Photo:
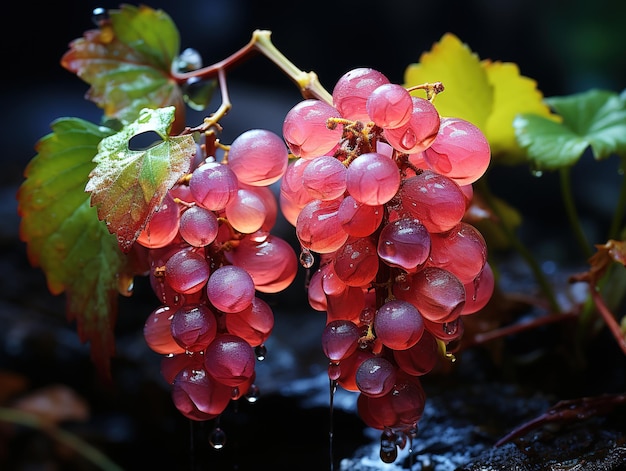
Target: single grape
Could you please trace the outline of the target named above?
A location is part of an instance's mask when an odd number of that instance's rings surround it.
[[[358,287],[359,286],[365,286],[374,280],[378,271],[379,265],[379,261],[376,246],[370,238],[365,237],[363,238],[349,238],[343,246],[337,250],[333,261],[334,265],[334,270],[338,278],[342,280],[346,285]]]
[[[196,353],[190,352],[183,352],[181,353],[165,355],[161,358],[160,369],[160,373],[166,383],[172,385],[176,377],[182,370],[187,369],[191,370],[195,368],[200,369],[204,369],[204,357],[203,352]]]
[[[408,90],[402,86],[397,84],[387,83],[376,88],[367,99],[366,104],[367,113],[370,119],[378,126],[384,128],[396,128],[405,125],[411,117],[413,106],[412,98]]]
[[[308,159],[324,155],[336,147],[342,135],[342,126],[328,127],[326,122],[330,118],[337,118],[342,115],[332,106],[322,101],[315,99],[307,99],[296,104],[287,114],[284,120],[282,130],[284,138],[291,152],[297,157]]]
[[[291,225],[295,227],[298,214],[305,205],[315,199],[303,184],[303,172],[312,160],[298,159],[289,165],[280,183],[280,207],[285,218]]]
[[[436,366],[439,356],[439,352],[437,342],[435,336],[426,329],[427,323],[425,320],[425,329],[422,336],[418,342],[410,348],[402,350],[393,350],[393,357],[399,368],[411,375],[420,376],[428,373]]]
[[[169,192],[167,192],[162,203],[149,219],[145,227],[140,233],[136,241],[143,246],[150,248],[160,248],[169,245],[174,239],[178,233],[180,216],[179,208]]]
[[[296,234],[302,246],[314,252],[321,253],[327,253],[334,252],[346,242],[348,235],[343,229],[337,216],[338,209],[341,201],[337,200],[326,201],[314,200],[306,205],[299,214],[296,223]]]
[[[372,206],[357,202],[351,195],[347,195],[342,201],[338,209],[338,217],[342,227],[350,236],[361,237],[365,237],[374,233],[378,228],[383,219],[384,211],[383,205]]]
[[[274,315],[272,309],[268,303],[256,296],[250,305],[242,311],[229,313],[225,316],[225,325],[229,333],[237,336],[243,339],[253,347],[261,345],[269,338],[274,326]]]
[[[370,120],[367,110],[366,104],[369,97],[375,89],[384,84],[389,83],[389,79],[385,75],[378,71],[371,68],[356,68],[347,72],[339,78],[334,87],[332,92],[333,104],[343,118],[354,120],[358,120],[368,123]]]
[[[230,402],[232,389],[210,377],[203,368],[185,368],[177,374],[174,380],[171,393],[173,402],[177,409],[186,417],[193,420],[205,421],[216,417],[224,411]]]
[[[438,112],[432,103],[425,99],[417,97],[411,97],[413,102],[413,107],[410,119],[406,124],[395,128],[384,128],[384,137],[397,151],[404,153],[413,154],[421,152],[428,148],[434,141],[437,135],[440,124],[440,118]]]
[[[384,226],[380,233],[377,246],[377,252],[381,260],[390,266],[401,268],[410,273],[414,272],[422,268],[428,259],[431,249],[431,237],[428,231],[420,221],[414,218],[407,217],[390,222]]]
[[[495,281],[494,274],[489,262],[486,262],[483,269],[480,274],[477,275],[475,279],[465,284],[466,297],[466,301],[461,313],[463,315],[472,314],[484,308],[492,297],[495,287]]]
[[[197,247],[203,247],[212,243],[217,236],[219,223],[217,218],[213,212],[200,206],[192,206],[187,209],[181,214],[180,219],[179,231],[182,238],[191,245]]]
[[[357,349],[360,336],[360,330],[354,322],[342,319],[328,322],[321,335],[323,352],[331,362],[337,362],[352,354]]]
[[[327,312],[327,322],[339,319],[349,320],[357,322],[363,309],[365,308],[365,294],[363,289],[359,287],[348,286],[345,290],[337,294],[326,294]]]
[[[395,161],[383,155],[376,152],[362,154],[352,161],[347,169],[346,182],[346,187],[348,192],[357,202],[373,206],[381,205],[386,203],[394,197],[399,189],[401,178],[399,170]]]
[[[252,129],[241,134],[232,142],[228,152],[228,165],[233,171],[240,182],[254,186],[266,186],[276,182],[283,176],[288,164],[288,150],[282,138],[269,130],[259,129]]]
[[[207,296],[212,305],[221,311],[229,313],[238,312],[248,308],[252,302],[255,296],[255,288],[253,279],[247,271],[239,266],[231,265],[225,265],[218,268],[212,272],[208,280],[206,287]]]
[[[343,195],[346,190],[346,180],[347,170],[343,163],[334,157],[330,156],[321,156],[311,160],[304,170],[302,177],[302,183],[314,199],[323,200],[332,200],[338,198]]]
[[[247,234],[252,233],[262,228],[265,221],[267,210],[262,198],[255,192],[248,189],[244,189],[240,188],[236,193],[229,201],[225,208],[225,214],[231,226],[236,230],[242,233]]]
[[[384,345],[393,350],[401,350],[409,348],[417,343],[420,339],[424,330],[424,325],[422,316],[416,307],[414,307],[411,303],[398,299],[385,302],[377,311],[374,321],[374,331],[376,336]]]
[[[207,348],[205,354],[205,367],[207,372],[215,379],[219,382],[229,386],[238,386],[250,379],[254,373],[255,363],[256,359],[253,348],[243,339],[235,335],[229,334],[219,334]]]
[[[390,392],[394,386],[396,378],[396,367],[388,360],[379,356],[366,359],[362,362],[357,369],[355,375],[355,382],[360,392],[371,397],[380,397]]]
[[[183,306],[175,311],[171,321],[171,335],[177,343],[187,351],[194,352],[203,351],[210,343],[214,339],[217,332],[217,320],[211,309],[204,304],[193,304]]]
[[[159,354],[167,355],[181,353],[185,352],[185,349],[178,344],[172,336],[171,329],[171,321],[175,310],[167,306],[160,306],[152,311],[147,318],[143,330],[144,338],[150,349]]]
[[[184,249],[173,254],[167,261],[165,265],[165,282],[174,290],[182,294],[189,294],[198,292],[205,286],[210,274],[210,268],[202,252],[190,249]]]
[[[201,206],[212,211],[223,211],[228,202],[236,196],[239,186],[239,182],[236,175],[229,166],[214,161],[205,163],[194,170],[189,181],[189,189],[195,201]]]

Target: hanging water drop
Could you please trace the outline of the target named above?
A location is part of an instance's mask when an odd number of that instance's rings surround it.
[[[95,25],[99,27],[102,23],[108,20],[108,13],[106,9],[101,7],[96,7],[92,12],[92,21]]]
[[[459,326],[459,322],[458,318],[453,321],[449,322],[444,322],[442,325],[443,332],[447,335],[455,335],[458,330]]]
[[[397,438],[395,433],[390,430],[384,430],[381,435],[381,442],[379,455],[381,460],[385,463],[393,463],[397,458],[398,452],[396,442]]]
[[[302,248],[302,250],[300,254],[299,260],[302,266],[307,269],[312,267],[314,263],[314,257],[310,250],[306,248]]]
[[[219,427],[215,427],[212,431],[209,436],[209,444],[215,449],[219,449],[223,448],[226,442],[226,435],[224,431]]]
[[[245,395],[246,400],[250,403],[254,403],[259,399],[260,395],[260,390],[258,386],[254,384],[252,384]]]
[[[267,348],[263,345],[258,345],[260,346],[255,347],[255,354],[258,361],[261,361],[265,360],[267,352]]]

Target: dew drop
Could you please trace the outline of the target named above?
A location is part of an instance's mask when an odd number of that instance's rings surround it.
[[[299,259],[302,266],[307,269],[312,267],[314,263],[314,257],[310,250],[306,248],[302,248]]]
[[[226,435],[224,431],[219,427],[215,427],[217,428],[213,429],[209,436],[209,444],[215,449],[219,449],[223,448],[226,442]]]
[[[260,395],[260,390],[258,386],[254,384],[252,384],[249,389],[245,395],[246,400],[250,403],[254,403],[259,399]]]
[[[258,361],[261,361],[265,360],[267,352],[267,348],[263,345],[258,345],[260,346],[255,347],[255,354]]]

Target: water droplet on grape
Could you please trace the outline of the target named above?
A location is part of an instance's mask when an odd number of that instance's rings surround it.
[[[394,462],[397,458],[397,454],[398,452],[396,442],[397,442],[397,438],[396,434],[389,430],[384,430],[381,435],[380,457],[382,461],[389,464]]]
[[[459,325],[459,321],[460,320],[456,319],[453,321],[449,322],[445,322],[442,324],[442,328],[445,334],[448,335],[453,335],[458,331]]]
[[[245,395],[246,400],[250,403],[254,403],[259,399],[260,395],[260,390],[258,386],[254,384],[252,384],[249,389]]]
[[[235,399],[238,397],[239,397],[240,391],[238,386],[234,386],[231,392],[231,396],[234,400]]]
[[[255,347],[255,354],[258,361],[261,361],[265,360],[267,352],[267,348],[263,345],[258,345],[260,346]]]
[[[404,134],[401,139],[400,142],[404,149],[412,149],[417,143],[417,137],[415,133],[412,129],[409,128]]]
[[[341,371],[339,363],[337,363],[331,362],[328,368],[328,375],[331,380],[336,380],[340,377]]]
[[[302,266],[307,269],[312,267],[314,263],[314,257],[310,250],[306,248],[302,248],[302,250],[299,259]]]
[[[219,427],[215,427],[217,428],[213,429],[209,436],[209,444],[215,449],[222,449],[226,442],[226,435],[224,431]]]

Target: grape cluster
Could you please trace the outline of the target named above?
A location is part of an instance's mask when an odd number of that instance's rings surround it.
[[[271,306],[257,293],[276,293],[287,287],[295,277],[299,266],[295,251],[290,244],[270,232],[275,223],[279,206],[275,195],[270,186],[282,177],[288,165],[288,151],[283,138],[267,130],[257,129],[245,132],[235,139],[219,161],[206,143],[199,144],[192,172],[169,190],[157,212],[150,219],[136,241],[146,249],[151,287],[161,303],[147,318],[144,328],[144,338],[152,350],[163,355],[160,372],[170,385],[173,403],[184,416],[197,422],[217,418],[231,402],[245,396],[254,401],[259,390],[254,383],[256,361],[265,357],[264,343],[274,328],[274,316]]]
[[[381,72],[368,68],[357,68],[340,77],[332,92],[333,104],[310,98],[296,104],[284,118],[283,135],[289,148],[297,158],[287,169],[280,185],[280,208],[295,230],[302,249],[301,262],[310,269],[315,262],[312,253],[319,254],[319,265],[311,276],[307,294],[311,307],[327,314],[326,326],[321,336],[322,347],[329,360],[328,377],[346,390],[358,392],[357,411],[367,425],[382,431],[381,456],[384,461],[393,462],[403,439],[416,433],[417,424],[423,412],[425,396],[419,377],[433,370],[442,350],[451,352],[463,332],[463,317],[484,307],[493,292],[494,280],[487,258],[487,248],[481,233],[463,219],[473,197],[472,185],[486,170],[490,161],[490,146],[478,127],[462,119],[440,116],[432,101],[442,89],[441,84],[424,84],[426,99],[412,95],[413,91],[392,83]]]

